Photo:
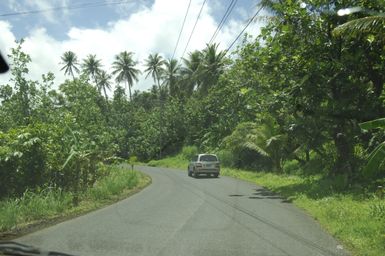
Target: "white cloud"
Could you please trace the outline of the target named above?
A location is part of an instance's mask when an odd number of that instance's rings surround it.
[[[25,39],[24,50],[32,57],[32,63],[30,69],[31,78],[35,80],[40,79],[41,75],[50,71],[54,73],[57,78],[57,84],[63,82],[65,78],[60,68],[60,56],[66,51],[70,50],[75,52],[80,60],[90,54],[95,54],[101,59],[105,69],[109,70],[116,54],[125,50],[134,52],[137,59],[143,64],[149,53],[158,52],[165,57],[171,57],[180,29],[188,2],[188,0],[173,1],[165,0],[156,0],[151,7],[143,7],[126,19],[111,21],[105,28],[86,28],[72,27],[67,33],[67,38],[61,41],[57,40],[48,34],[45,28],[39,28],[31,32]],[[203,49],[211,37],[217,26],[212,14],[212,6],[205,6],[188,48],[187,52],[197,49]],[[224,50],[242,29],[245,24],[244,19],[238,20],[228,20],[216,39],[221,42],[220,47]],[[202,1],[192,1],[185,27],[176,54],[176,58],[180,56],[186,44],[196,18],[201,7]],[[1,43],[9,48],[13,45],[14,37],[12,33],[10,23],[0,22]],[[147,90],[152,84],[151,80],[144,80],[144,74],[134,89]],[[27,0],[35,3],[46,4],[49,0]],[[255,32],[259,24],[253,24],[252,28]],[[2,76],[0,81],[5,79]],[[143,70],[143,66],[139,67]]]

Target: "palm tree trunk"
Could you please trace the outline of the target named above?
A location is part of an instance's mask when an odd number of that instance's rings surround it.
[[[159,119],[159,159],[161,159],[162,155],[162,121],[163,107],[162,100],[161,89],[159,77],[157,74],[157,80],[159,91],[159,102],[160,106]]]
[[[130,101],[132,101],[131,88],[128,81],[127,79],[125,82],[125,89],[126,91],[128,86],[129,92],[129,97]]]
[[[131,85],[128,85],[129,90],[130,102],[132,101],[132,96],[131,89]]]
[[[103,86],[104,96],[105,94],[106,103],[108,103],[108,99],[106,91],[106,88],[107,87]]]

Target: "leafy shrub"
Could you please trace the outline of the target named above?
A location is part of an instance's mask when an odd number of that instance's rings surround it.
[[[152,160],[148,162],[147,165],[152,167],[156,167],[157,165],[157,161],[156,160]]]
[[[41,138],[45,136],[38,129],[31,127],[27,127],[25,128],[21,128],[9,130],[7,133],[0,132],[0,180],[4,181],[0,187],[0,197],[11,195],[21,195],[25,189],[43,185],[44,184],[47,170],[47,163],[46,165],[47,153]]]
[[[301,169],[301,167],[298,161],[296,160],[288,160],[284,162],[283,169],[285,173],[294,174],[294,173],[298,173]]]
[[[324,173],[324,174],[328,173],[329,169],[328,168],[330,167],[325,167],[325,160],[320,157],[320,156],[317,155],[313,157],[311,156],[310,160],[303,165],[302,168],[304,174],[310,175]]]
[[[194,155],[198,154],[198,148],[195,146],[184,146],[182,149],[182,157],[187,160],[191,160],[192,159]]]
[[[228,150],[222,150],[218,152],[217,151],[217,155],[220,161],[222,166],[229,167],[234,167],[236,164],[236,157]]]

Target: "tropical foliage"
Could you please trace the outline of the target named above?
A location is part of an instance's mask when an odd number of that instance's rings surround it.
[[[238,49],[231,53],[223,51],[219,44],[208,44],[204,49],[191,52],[180,62],[157,53],[150,54],[144,62],[144,73],[153,79],[153,87],[147,91],[132,90],[141,72],[133,52],[125,51],[117,54],[113,63],[102,63],[96,55],[89,55],[79,63],[75,52],[67,51],[60,60],[64,73],[73,78],[58,85],[52,72],[45,74],[40,82],[28,80],[28,68],[32,59],[22,51],[22,42],[14,49],[9,57],[12,63],[11,80],[0,88],[0,179],[8,183],[1,188],[1,197],[20,195],[26,189],[35,189],[42,186],[56,186],[76,192],[93,185],[102,173],[98,167],[102,162],[110,162],[118,157],[128,159],[134,156],[140,161],[147,161],[177,152],[188,145],[201,151],[219,152],[233,166],[263,169],[267,171],[286,172],[294,168],[334,176],[341,176],[347,185],[365,180],[372,184],[385,177],[383,157],[384,130],[365,122],[384,117],[385,109],[383,86],[385,81],[385,58],[383,32],[379,27],[381,20],[360,26],[354,20],[364,18],[363,14],[357,13],[350,16],[338,17],[337,10],[353,5],[358,1],[305,1],[305,5],[295,1],[281,1],[265,0],[260,2],[271,15],[258,36],[246,36]],[[358,2],[365,8],[372,8],[378,12],[385,11],[382,1],[363,1]],[[357,37],[345,31],[352,25],[354,30],[364,28]],[[112,64],[112,70],[105,69]],[[369,168],[365,166],[369,158]]]

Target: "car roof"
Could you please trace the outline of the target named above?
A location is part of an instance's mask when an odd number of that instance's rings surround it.
[[[218,157],[217,156],[216,154],[215,154],[198,154],[198,156],[210,155]]]

